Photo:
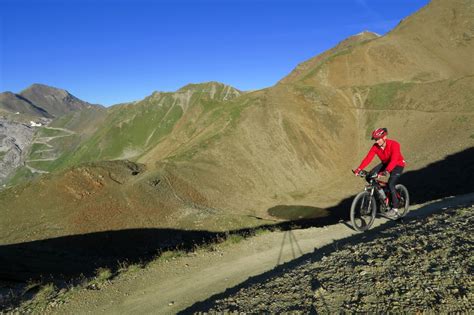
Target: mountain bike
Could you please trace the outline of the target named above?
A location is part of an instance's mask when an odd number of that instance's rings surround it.
[[[364,190],[355,196],[350,209],[350,217],[352,225],[356,231],[366,231],[371,227],[375,219],[378,210],[382,216],[392,219],[398,219],[403,217],[408,213],[409,203],[409,193],[406,187],[401,184],[397,184],[395,187],[400,206],[398,209],[398,217],[390,217],[386,214],[391,208],[390,192],[387,183],[378,179],[378,175],[376,173],[370,176],[369,181]],[[368,172],[363,170],[356,174],[364,179],[368,174]]]

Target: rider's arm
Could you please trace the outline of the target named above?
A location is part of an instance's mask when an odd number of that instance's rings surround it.
[[[387,167],[386,166],[386,171],[391,172],[395,167],[400,158],[401,154],[400,149],[400,144],[394,141],[392,144],[391,149],[391,154],[389,163]]]
[[[375,151],[375,147],[373,145],[364,159],[363,159],[361,163],[357,169],[360,170],[364,169],[367,165],[369,165],[372,160],[374,157],[376,153]]]

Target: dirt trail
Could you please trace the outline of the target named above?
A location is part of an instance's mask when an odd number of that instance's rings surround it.
[[[53,127],[44,126],[43,128],[47,129],[56,130],[62,131],[70,134],[74,134],[77,133],[73,131],[68,129],[63,128]]]
[[[267,233],[252,237],[233,245],[220,247],[215,251],[201,251],[169,261],[152,263],[142,270],[115,280],[109,285],[100,290],[80,290],[73,293],[68,303],[54,310],[55,313],[97,313],[120,314],[130,313],[139,314],[151,313],[162,314],[173,314],[185,309],[193,304],[241,283],[249,278],[271,270],[282,263],[290,261],[331,243],[337,246],[336,240],[342,239],[357,233],[349,227],[347,221],[337,224],[320,228],[313,228]],[[453,197],[412,207],[408,217],[424,216],[442,208],[474,201],[474,193]],[[374,227],[387,223],[388,219],[377,219]]]
[[[41,128],[60,131],[67,134],[45,137],[36,137],[31,144],[41,144],[46,145],[49,149],[35,151],[35,153],[51,152],[55,153],[53,147],[49,142],[54,139],[70,136],[77,133],[74,131],[62,128],[58,128],[52,127],[44,126]],[[25,160],[25,166],[33,173],[47,174],[50,171],[41,170],[33,167],[27,164],[31,162],[43,162],[54,161],[59,157],[56,156],[52,157],[44,158]]]
[[[37,169],[30,166],[26,164],[24,165],[33,173],[45,174],[49,173],[48,171],[40,170]]]

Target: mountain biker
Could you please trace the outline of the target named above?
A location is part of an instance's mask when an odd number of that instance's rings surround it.
[[[390,174],[388,184],[390,191],[392,203],[392,208],[387,213],[387,215],[394,217],[398,215],[399,201],[396,193],[395,186],[399,179],[399,178],[403,171],[406,164],[400,150],[400,145],[396,140],[387,139],[388,132],[387,128],[377,128],[372,133],[372,138],[375,142],[364,159],[363,159],[358,168],[357,167],[354,171],[355,176],[368,165],[369,165],[376,154],[380,158],[381,162],[370,171],[366,178],[367,181],[370,181],[370,177],[377,173],[379,177]]]

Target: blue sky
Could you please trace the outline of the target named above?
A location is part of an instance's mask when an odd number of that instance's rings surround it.
[[[173,91],[189,83],[219,81],[243,90],[253,90],[271,86],[287,74],[298,64],[330,48],[347,37],[368,29],[383,35],[397,25],[400,20],[410,15],[428,3],[428,0],[197,0],[135,0],[29,0],[0,0],[0,92],[9,91],[17,93],[36,82],[65,89],[83,100],[108,106],[113,104],[141,99],[155,91]]]

